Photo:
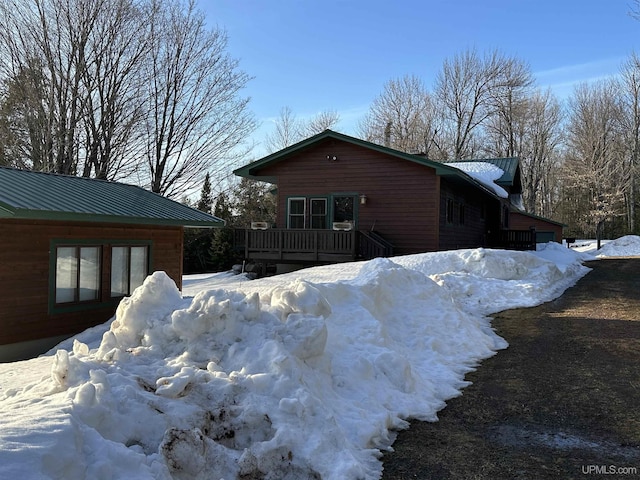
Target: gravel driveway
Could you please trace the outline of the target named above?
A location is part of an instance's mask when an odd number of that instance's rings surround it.
[[[555,479],[640,478],[640,258],[615,258],[587,263],[593,270],[557,300],[534,308],[511,310],[495,315],[492,324],[498,333],[508,341],[511,346],[484,362],[466,378],[474,383],[464,389],[461,396],[450,401],[435,423],[413,421],[409,430],[401,432],[393,446],[395,451],[384,455],[384,479]]]

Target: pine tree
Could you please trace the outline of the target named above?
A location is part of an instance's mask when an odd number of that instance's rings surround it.
[[[185,229],[184,238],[184,253],[183,268],[185,273],[200,273],[208,271],[212,269],[212,261],[209,249],[214,233],[209,229],[190,229]],[[209,173],[207,173],[201,190],[200,198],[195,206],[199,210],[211,214],[213,204],[211,183]]]
[[[207,173],[205,177],[204,183],[201,190],[201,195],[196,207],[197,209],[210,214],[212,210],[213,203],[211,182],[209,173]]]
[[[241,261],[241,254],[234,251],[234,232],[233,225],[234,221],[230,203],[226,194],[223,192],[217,197],[215,206],[214,215],[219,218],[225,220],[226,224],[225,228],[215,229],[213,232],[209,251],[213,270],[222,271],[230,269],[236,263]]]

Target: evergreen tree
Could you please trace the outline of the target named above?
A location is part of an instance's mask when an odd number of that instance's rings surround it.
[[[185,273],[200,273],[209,271],[213,268],[210,250],[210,245],[215,234],[211,229],[201,229],[187,228],[184,234],[184,253],[183,268]],[[200,198],[194,207],[199,210],[210,214],[212,209],[213,201],[212,197],[210,176],[207,172],[201,191]]]
[[[212,210],[213,203],[211,182],[209,173],[207,173],[205,177],[204,183],[201,190],[201,195],[196,207],[199,210],[210,214]]]
[[[245,178],[244,177],[234,190],[234,209],[236,216],[233,224],[240,228],[248,228],[252,221],[265,221],[271,224],[275,223],[276,209],[276,197],[272,192],[273,186],[269,184]]]
[[[223,192],[217,197],[215,206],[214,215],[220,219],[225,220],[226,224],[225,228],[213,229],[209,252],[211,260],[212,268],[216,271],[222,271],[230,269],[236,263],[241,262],[243,252],[238,252],[234,251],[234,230],[233,226],[234,222],[231,206],[227,195]]]

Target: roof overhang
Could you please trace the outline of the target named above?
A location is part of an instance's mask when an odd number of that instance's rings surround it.
[[[442,174],[458,170],[420,156],[406,153],[343,134],[330,130],[326,130],[320,133],[272,154],[266,156],[247,165],[234,170],[235,175],[276,184],[276,178],[259,174],[260,170],[266,167],[284,160],[307,149],[312,147],[326,139],[333,139],[342,141],[409,161],[434,168],[438,174]]]
[[[493,197],[497,199],[502,199],[496,193],[460,169],[431,160],[419,155],[413,155],[330,130],[326,130],[316,135],[234,170],[234,174],[241,177],[276,184],[277,177],[260,174],[260,170],[287,159],[308,149],[327,139],[333,139],[345,142],[418,164],[434,169],[437,175],[444,177],[453,182],[467,185],[471,184]]]
[[[107,215],[88,213],[54,211],[21,209],[12,209],[0,204],[0,219],[34,220],[53,221],[81,222],[94,224],[98,223],[164,226],[169,226],[197,228],[217,228],[224,227],[225,221],[216,217],[210,216],[215,220],[189,219],[174,219],[111,215]]]

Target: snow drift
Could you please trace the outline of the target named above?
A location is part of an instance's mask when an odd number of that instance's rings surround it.
[[[437,412],[466,385],[464,375],[507,343],[492,331],[487,314],[504,309],[551,300],[587,272],[578,254],[560,246],[548,247],[547,253],[554,261],[529,253],[477,249],[436,253],[309,269],[259,281],[231,283],[229,288],[204,289],[190,298],[183,296],[163,272],[156,272],[118,306],[116,317],[96,345],[75,339],[73,346],[52,356],[14,365],[18,368],[50,364],[50,375],[9,389],[0,382],[0,473],[2,477],[43,478],[233,479],[241,477],[275,479],[347,479],[378,478],[381,472],[380,451],[392,445],[395,430],[406,427],[409,418],[437,421]]]

